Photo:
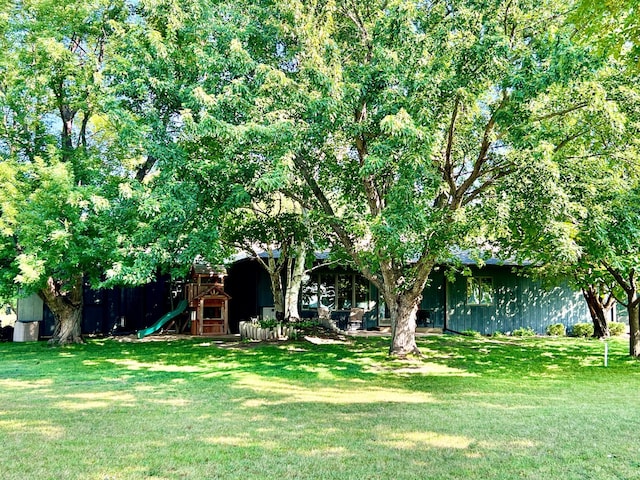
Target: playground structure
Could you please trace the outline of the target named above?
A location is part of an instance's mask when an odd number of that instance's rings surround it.
[[[161,317],[160,319],[150,326],[146,328],[142,329],[137,332],[137,337],[140,339],[152,334],[156,332],[162,328],[166,324],[171,320],[173,320],[184,312],[186,308],[188,303],[186,300],[181,300],[175,310],[169,312]]]
[[[204,264],[195,264],[192,270],[190,279],[185,285],[184,293],[186,298],[180,301],[175,309],[165,314],[150,326],[137,331],[138,338],[143,338],[160,330],[172,320],[175,324],[177,329],[181,334],[188,321],[190,321],[190,334],[199,336],[222,335],[229,333],[229,325],[228,308],[230,297],[224,290],[224,278],[225,274]],[[187,310],[188,317],[183,323],[179,320]]]
[[[189,305],[192,335],[223,335],[229,333],[229,325],[228,308],[230,297],[224,290],[224,274],[213,270],[207,265],[197,264],[193,267],[191,281],[186,286],[186,297]]]

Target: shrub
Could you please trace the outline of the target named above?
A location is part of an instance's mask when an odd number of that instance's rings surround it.
[[[269,319],[262,319],[258,321],[258,324],[260,328],[266,329],[270,329],[274,328],[280,323],[276,319],[272,319],[268,318]]]
[[[619,322],[610,322],[609,325],[610,336],[616,336],[624,334],[626,331],[626,324]]]
[[[560,323],[556,323],[556,324],[549,325],[546,330],[547,335],[552,336],[565,336],[566,332],[566,330],[564,324]]]
[[[592,323],[578,323],[572,326],[572,336],[577,337],[592,337],[594,333],[594,328]]]
[[[505,334],[499,331],[494,331],[491,336],[491,337],[496,338],[502,338],[506,336]]]
[[[482,336],[481,335],[480,332],[473,330],[466,330],[461,332],[461,334],[465,336],[477,338]]]
[[[296,322],[292,322],[292,326],[293,324],[296,328],[305,329],[314,328],[319,326],[320,325],[317,321],[311,320],[301,320]]]
[[[528,327],[527,328],[523,327],[517,329],[512,332],[512,336],[522,337],[526,337],[535,336],[536,334],[534,330]]]

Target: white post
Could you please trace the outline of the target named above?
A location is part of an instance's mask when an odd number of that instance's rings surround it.
[[[607,367],[608,365],[608,343],[609,342],[605,341],[605,345],[604,360],[604,366]]]

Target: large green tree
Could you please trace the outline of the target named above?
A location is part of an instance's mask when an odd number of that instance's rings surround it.
[[[543,115],[529,132],[529,136],[545,143],[551,167],[545,176],[534,170],[505,186],[504,197],[514,201],[505,203],[502,209],[515,219],[507,236],[515,254],[543,263],[546,271],[569,276],[585,294],[598,336],[607,336],[607,311],[611,306],[611,294],[627,307],[631,333],[630,354],[636,356],[640,353],[637,278],[639,269],[637,192],[639,165],[638,134],[640,130],[640,94],[637,77],[612,56],[604,56],[593,81],[541,98],[533,108],[542,113],[551,109],[570,111],[561,119]]]
[[[0,103],[2,114],[0,141],[0,179],[3,191],[0,252],[4,285],[17,285],[23,293],[36,292],[44,299],[57,320],[52,343],[80,342],[83,282],[96,286],[118,283],[135,284],[153,278],[159,266],[180,263],[206,248],[201,236],[192,235],[186,249],[185,232],[205,222],[192,216],[199,204],[178,182],[164,176],[158,185],[159,162],[171,163],[180,160],[182,152],[175,142],[179,127],[179,111],[205,68],[196,62],[200,38],[197,26],[204,16],[199,4],[183,6],[178,2],[135,2],[101,0],[62,3],[45,0],[8,2],[2,16]]]
[[[289,183],[302,187],[296,196],[324,228],[334,245],[344,250],[368,279],[379,288],[394,326],[390,353],[403,355],[418,351],[415,341],[416,314],[423,290],[434,265],[449,258],[454,248],[475,247],[489,236],[487,216],[499,202],[494,185],[524,169],[548,171],[550,159],[539,139],[529,137],[528,132],[541,117],[562,118],[580,105],[533,113],[532,107],[539,98],[589,80],[596,67],[583,49],[571,43],[571,29],[564,24],[567,2],[494,1],[490,2],[355,1],[303,2],[292,0],[277,2],[218,2],[218,33],[214,43],[228,54],[215,73],[202,83],[198,122],[192,132],[209,161],[266,161],[282,180],[283,192]]]
[[[222,241],[227,243],[236,250],[248,255],[262,266],[269,276],[274,303],[276,318],[295,321],[300,319],[298,308],[299,295],[307,261],[307,252],[313,250],[310,232],[305,223],[306,214],[302,208],[281,194],[269,194],[263,201],[251,200],[244,206],[239,206],[226,214],[222,228]]]
[[[2,256],[5,267],[3,277],[9,276],[24,292],[37,291],[50,308],[56,320],[53,342],[62,343],[81,341],[80,328],[84,278],[97,278],[111,252],[117,251],[117,236],[112,233],[113,219],[118,207],[110,201],[118,198],[119,158],[112,152],[114,126],[105,115],[103,64],[117,34],[114,25],[123,21],[128,13],[121,2],[98,1],[60,3],[45,1],[9,2],[3,12],[6,23],[0,39],[0,67],[2,74],[0,85],[0,108],[2,112],[0,144],[2,190],[5,194],[2,204]]]
[[[220,55],[211,44],[215,38],[212,19],[213,6],[205,1],[183,2],[176,0],[144,0],[130,3],[131,17],[119,29],[120,39],[119,48],[105,65],[105,73],[110,79],[110,114],[118,123],[118,144],[129,161],[126,191],[137,212],[129,217],[130,225],[122,247],[126,254],[114,260],[106,272],[109,283],[137,284],[149,281],[162,269],[182,278],[196,258],[218,265],[228,253],[219,240],[219,224],[225,211],[243,202],[245,197],[234,187],[231,179],[240,180],[242,173],[231,169],[219,168],[200,161],[200,145],[177,141],[191,116],[200,117],[194,108],[200,84],[216,70]]]

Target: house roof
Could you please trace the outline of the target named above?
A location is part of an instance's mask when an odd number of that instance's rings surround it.
[[[205,261],[198,257],[192,264],[192,275],[199,276],[206,276],[210,277],[215,276],[223,276],[227,274],[225,267],[221,266],[212,265],[208,262]]]
[[[230,259],[230,263],[235,263],[241,261],[249,259],[253,259],[257,256],[263,259],[269,258],[269,253],[265,250],[261,249],[253,253],[248,253],[247,251],[241,250],[237,251]],[[323,251],[321,252],[315,252],[315,256],[317,260],[326,260],[329,256],[329,251]],[[281,254],[281,249],[275,249],[271,251],[274,258],[280,258]]]
[[[473,255],[471,251],[467,250],[455,250],[452,254],[452,258],[457,260],[461,265],[474,266],[480,264],[486,265],[509,266],[525,266],[530,265],[533,263],[529,261],[518,262],[514,259],[502,259],[494,256],[486,257],[479,255]],[[269,253],[265,250],[260,250],[254,254],[250,254],[245,251],[239,251],[229,260],[233,263],[255,258],[257,254],[259,257],[264,259],[269,257]],[[329,257],[329,251],[315,252],[316,260],[327,260]],[[280,258],[281,253],[281,249],[274,249],[271,253],[274,258]],[[443,264],[448,262],[442,262]]]
[[[470,251],[455,251],[454,256],[461,264],[471,266],[481,263],[485,265],[514,266],[525,266],[533,264],[529,261],[525,261],[519,262],[514,259],[502,259],[493,256],[486,258],[481,257],[482,261],[472,255]]]

